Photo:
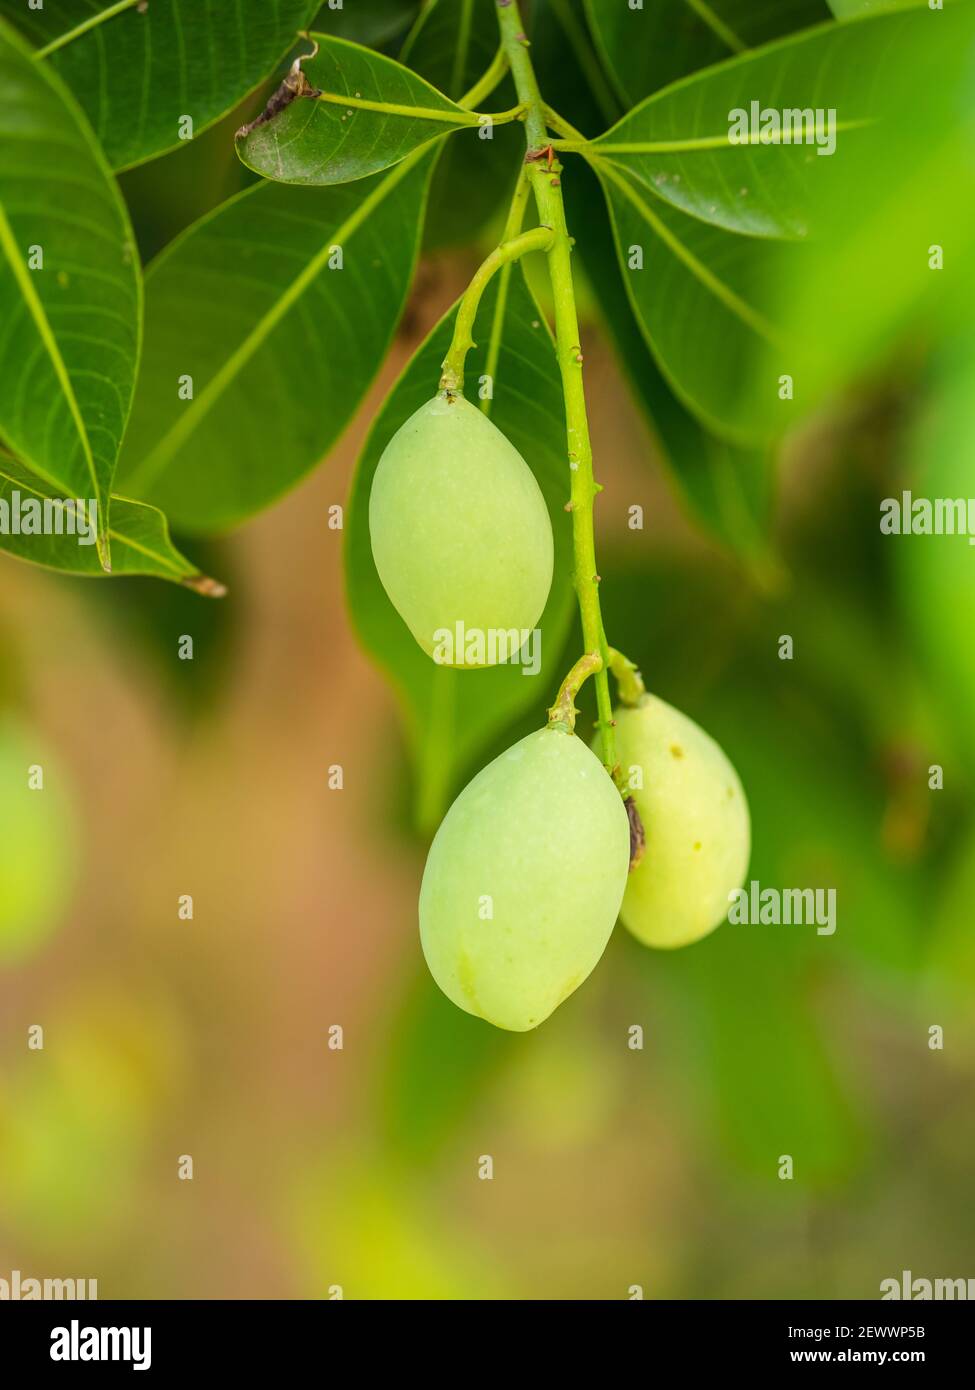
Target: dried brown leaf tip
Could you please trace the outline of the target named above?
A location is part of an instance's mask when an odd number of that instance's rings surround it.
[[[246,137],[256,128],[269,122],[299,97],[317,98],[321,94],[321,90],[312,86],[303,72],[301,65],[306,59],[314,58],[318,51],[318,44],[314,43],[313,51],[295,59],[287,75],[268,101],[262,113],[252,121],[238,129],[235,136],[238,140]]]
[[[182,581],[184,585],[202,596],[210,598],[222,598],[227,595],[227,587],[218,581],[201,574],[186,576]]]
[[[634,799],[630,797],[623,802],[626,808],[629,824],[630,842],[630,862],[629,867],[631,872],[641,861],[645,853],[646,843],[645,829]]]

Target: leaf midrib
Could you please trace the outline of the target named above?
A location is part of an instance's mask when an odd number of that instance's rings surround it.
[[[731,141],[727,132],[717,135],[711,135],[666,141],[605,142],[602,137],[591,143],[602,153],[625,154],[663,154],[728,149],[732,150],[762,145],[783,147],[809,145],[807,141],[799,139],[762,138],[761,132],[749,133],[747,138]],[[876,123],[871,117],[844,121],[835,121],[833,128],[836,133],[862,128]]]
[[[92,15],[87,19],[59,36],[33,54],[34,59],[43,59],[94,28],[139,3],[139,0],[118,0],[100,12]]]

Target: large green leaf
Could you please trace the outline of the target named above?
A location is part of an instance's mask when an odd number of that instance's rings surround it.
[[[490,417],[520,451],[534,471],[548,504],[555,537],[555,579],[541,622],[541,670],[534,676],[511,664],[468,673],[439,666],[421,651],[384,592],[373,563],[368,526],[368,499],[376,467],[385,445],[403,422],[436,392],[442,361],[450,341],[455,310],[440,322],[417,352],[386,402],[366,441],[353,482],[346,532],[346,573],[351,612],[362,642],[391,678],[401,696],[418,771],[418,820],[427,830],[439,819],[456,778],[489,738],[532,704],[543,724],[572,612],[570,519],[563,509],[569,492],[561,386],[550,333],[519,269],[510,276],[495,277],[481,302],[476,333],[478,345],[468,358],[467,380],[475,383],[486,371],[492,349],[498,353]],[[494,315],[500,287],[508,285],[502,313]]]
[[[432,156],[421,152],[393,169],[352,185],[309,190],[271,183],[256,184],[196,223],[152,264],[147,277],[147,340],[133,413],[120,466],[120,487],[161,506],[180,529],[193,533],[221,530],[256,512],[294,485],[330,448],[350,418],[385,356],[405,300],[415,261]],[[193,399],[180,399],[179,384],[191,379]]]
[[[778,400],[775,375],[767,374],[762,394],[755,385],[756,365],[781,348],[781,334],[769,315],[772,298],[763,243],[752,238],[734,236],[673,210],[612,166],[598,164],[611,214],[623,277],[634,313],[675,393],[714,431],[745,444],[783,433],[795,417],[788,412],[792,403]],[[797,258],[805,249],[789,247]]]
[[[130,404],[140,339],[141,289],[133,232],[113,178],[80,110],[59,79],[43,65],[34,62],[25,44],[0,20],[0,336],[0,438],[39,475],[69,497],[98,501],[101,560],[109,565],[109,499],[119,446]]]
[[[736,1162],[771,1186],[779,1181],[780,1156],[789,1155],[794,1162],[793,1180],[800,1190],[828,1189],[844,1183],[869,1151],[869,1123],[825,1044],[825,1030],[816,1020],[802,973],[792,961],[741,937],[751,929],[725,925],[715,935],[707,951],[691,961],[702,1006],[698,1014],[702,1075],[706,1098],[722,1142]]]
[[[379,1053],[381,1065],[377,1079],[377,1104],[381,1136],[390,1159],[402,1165],[429,1165],[484,1100],[485,1092],[512,1058],[518,1046],[515,1036],[500,1029],[482,1027],[480,1021],[453,1006],[435,984],[422,963],[419,976],[411,980],[393,1015],[390,1033]]]
[[[481,129],[462,130],[443,143],[431,189],[424,247],[433,248],[470,242],[497,211],[505,205],[524,154],[524,135],[521,125],[515,123],[494,127],[488,140]],[[422,12],[403,48],[400,59],[455,101],[474,85],[488,67],[498,46],[498,30],[495,0],[436,0]],[[509,80],[499,89],[505,96],[491,96],[491,107],[514,105],[515,97]]]
[[[637,9],[625,3],[610,4],[603,0],[585,0],[589,21],[597,47],[625,105],[633,105],[651,93],[689,73],[793,31],[829,18],[825,0],[775,0],[771,5],[750,0],[654,0]]]
[[[884,117],[862,130],[863,140],[845,161],[827,160],[816,213],[823,234],[802,244],[735,235],[677,210],[609,160],[596,159],[612,210],[621,265],[634,310],[664,372],[682,399],[716,431],[743,441],[775,436],[883,359],[908,335],[935,330],[947,314],[961,313],[973,276],[973,201],[967,181],[957,178],[975,131],[970,69],[975,53],[975,7],[965,3],[936,16],[923,11],[885,16],[836,27],[875,35],[911,32],[911,41],[889,49],[882,87],[873,88],[872,109]],[[952,248],[945,272],[929,268],[931,243]],[[910,96],[920,86],[929,93],[922,110]],[[633,247],[642,248],[643,270],[633,267]]]
[[[828,0],[829,8],[838,19],[857,18],[868,13],[872,13],[915,5],[926,5],[930,8],[938,7],[929,4],[929,0]]]
[[[895,576],[900,605],[906,616],[908,629],[928,671],[940,719],[938,762],[958,766],[949,755],[955,742],[970,768],[975,767],[975,596],[975,548],[970,537],[962,534],[891,534],[884,537]],[[919,415],[912,427],[903,472],[889,487],[889,496],[902,504],[904,489],[915,499],[963,499],[972,497],[971,447],[975,438],[975,339],[955,343],[932,363]]]
[[[635,320],[614,249],[612,230],[596,178],[589,169],[576,162],[562,179],[568,220],[584,270],[594,289],[601,325],[614,348],[637,403],[645,417],[680,500],[690,509],[694,519],[738,555],[758,582],[767,582],[774,568],[766,538],[770,519],[775,463],[770,450],[738,448],[712,435],[671,390]]]
[[[874,88],[874,101],[884,118],[867,129],[861,146],[845,161],[822,160],[829,168],[816,214],[820,233],[802,248],[802,275],[795,274],[794,245],[770,244],[768,311],[791,345],[789,368],[797,383],[797,397],[809,405],[844,387],[866,371],[881,368],[897,346],[935,339],[953,320],[970,321],[975,290],[975,195],[969,173],[975,134],[975,6],[966,0],[937,13],[926,10],[854,21],[837,28],[893,32],[891,26],[912,24],[910,41],[896,44],[884,65],[884,86]]]
[[[343,183],[362,178],[393,165],[440,134],[479,125],[479,116],[463,109],[408,68],[367,48],[321,34],[310,36],[318,51],[301,62],[294,96],[283,105],[274,103],[238,135],[237,150],[242,161],[261,175],[280,182],[317,185]]]
[[[456,101],[468,90],[487,68],[500,44],[495,0],[433,0],[423,10],[407,37],[400,55],[401,61],[449,97]]]
[[[312,24],[312,29],[375,48],[384,48],[407,30],[415,18],[420,5],[420,0],[344,0],[340,9],[328,3],[322,5]]]
[[[930,33],[931,15],[924,10],[880,16],[868,22],[840,25],[829,23],[774,43],[687,78],[646,99],[594,143],[594,149],[643,183],[655,196],[707,222],[750,235],[803,237],[816,227],[816,209],[826,181],[867,137],[864,127],[890,113],[885,89],[910,51]],[[824,112],[824,126],[814,131],[807,121],[792,143],[772,128],[764,144],[758,116],[788,112]],[[749,133],[744,143],[731,143],[731,120],[734,112],[749,112]]]
[[[199,0],[155,0],[143,5],[137,0],[46,0],[42,8],[29,8],[25,0],[0,0],[0,12],[19,26],[66,81],[85,110],[112,165],[117,169],[137,164],[181,143],[180,123],[190,116],[196,134],[215,122],[269,75],[314,13],[317,0],[241,0],[215,5]]]
[[[92,545],[79,543],[79,533],[86,536],[86,527],[66,514],[63,495],[4,453],[0,454],[0,550],[16,557],[54,570],[77,575],[106,577]],[[145,575],[181,583],[207,596],[222,597],[223,586],[206,577],[172,545],[165,516],[153,507],[113,495],[109,535],[112,547],[113,575]],[[60,526],[63,533],[15,534],[11,532],[11,516],[23,516],[25,503],[42,510],[46,500],[53,526]]]

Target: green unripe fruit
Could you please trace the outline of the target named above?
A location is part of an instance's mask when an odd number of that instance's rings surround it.
[[[422,648],[443,665],[482,666],[513,658],[536,626],[547,601],[553,573],[553,536],[547,508],[536,479],[518,451],[485,414],[462,397],[439,395],[426,403],[403,424],[384,449],[373,481],[369,509],[370,536],[377,570],[388,596]]]
[[[633,787],[633,798],[642,820],[646,839],[645,855],[630,874],[620,915],[626,927],[643,943],[657,947],[677,947],[694,942],[712,931],[728,914],[729,894],[740,886],[747,870],[750,851],[750,820],[746,798],[736,771],[719,745],[693,721],[657,697],[646,694],[636,708],[621,708],[615,712],[617,752],[625,783]]]
[[[74,835],[70,809],[52,761],[41,750],[35,739],[9,717],[0,716],[0,965],[19,961],[45,941],[55,928],[70,891],[74,861]],[[43,768],[44,788],[30,789],[27,773],[34,764]]]
[[[452,804],[431,846],[422,883],[419,908],[421,940],[428,966],[441,989],[459,1007],[509,1031],[526,1031],[540,1024],[590,974],[603,952],[614,927],[626,883],[629,857],[628,819],[620,795],[598,760],[576,736],[548,727],[522,739],[481,771]]]

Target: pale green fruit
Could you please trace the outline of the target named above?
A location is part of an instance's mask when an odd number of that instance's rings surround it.
[[[625,783],[634,788],[633,797],[645,829],[646,847],[643,858],[630,874],[620,916],[626,926],[643,943],[657,947],[677,947],[696,941],[714,929],[727,915],[730,893],[740,886],[747,870],[750,851],[750,820],[746,798],[736,771],[719,745],[688,717],[655,696],[646,695],[637,707],[616,710],[617,755]]]
[[[553,537],[547,507],[536,480],[521,455],[485,414],[461,396],[448,398],[440,394],[417,410],[389,441],[378,464],[370,495],[369,519],[372,548],[377,570],[388,596],[422,648],[444,666],[483,666],[514,656],[538,622],[547,601],[553,570]],[[497,635],[517,632],[504,647]]]
[[[620,795],[598,760],[576,736],[548,727],[525,737],[482,770],[452,804],[431,846],[420,893],[420,932],[426,961],[441,990],[459,1007],[509,1031],[526,1031],[538,1025],[591,974],[613,931],[626,882],[629,858],[628,818]]]
[[[0,716],[0,965],[18,961],[42,944],[55,927],[69,897],[73,876],[75,840],[72,815],[56,764],[30,732],[7,716]],[[31,789],[28,784],[28,770],[35,765],[43,769],[44,789]]]

